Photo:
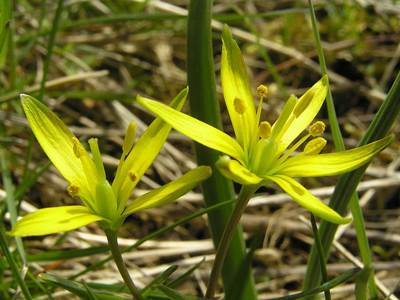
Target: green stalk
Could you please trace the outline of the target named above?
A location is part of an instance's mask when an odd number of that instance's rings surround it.
[[[43,68],[43,76],[41,81],[39,94],[38,99],[42,101],[45,91],[45,84],[47,80],[49,67],[51,61],[54,45],[56,34],[58,30],[61,18],[62,9],[63,9],[64,0],[58,0],[57,6],[55,14],[53,21],[52,28],[50,32],[49,37],[47,49],[47,53]]]
[[[377,299],[378,293],[374,278],[374,274],[372,268],[372,257],[368,239],[366,234],[364,220],[358,197],[354,190],[359,181],[354,183],[353,193],[349,195],[349,198],[344,200],[346,208],[339,213],[344,213],[349,202],[350,202],[350,207],[354,220],[353,224],[356,231],[357,240],[360,251],[360,254],[365,268],[372,270],[368,280],[371,299]],[[330,125],[332,130],[333,137],[336,150],[341,151],[345,149],[345,147],[343,139],[337,119],[330,87],[328,82],[328,93],[326,101]],[[315,244],[311,251],[308,264],[307,272],[304,284],[304,288],[307,289],[318,286],[320,274],[312,274],[313,271],[317,270],[317,265],[321,265],[321,261],[316,256],[317,251]],[[309,0],[310,13],[314,35],[317,47],[321,71],[323,75],[328,74],[323,51],[317,26],[317,22],[313,5],[312,0]],[[333,235],[328,243],[324,243],[325,258],[327,257],[333,239]],[[331,199],[331,205],[334,206],[343,199],[334,197],[335,193]],[[334,236],[337,226],[323,222],[323,225],[332,227]],[[325,234],[321,231],[320,235],[325,237]],[[339,182],[338,184],[335,191],[339,188]],[[360,177],[361,180],[362,173]]]
[[[188,26],[188,51],[187,49],[189,97],[192,115],[197,118],[217,128],[222,128],[219,106],[216,94],[216,87],[213,56],[212,50],[211,19],[212,0],[192,0],[189,7]],[[232,234],[232,239],[222,269],[222,277],[224,286],[229,287],[234,280],[245,258],[245,247],[241,228],[238,224]],[[233,183],[224,177],[214,168],[213,175],[202,184],[204,199],[208,207],[224,201],[234,199]],[[211,232],[214,244],[218,245],[227,222],[232,212],[232,205],[227,205],[208,214]],[[217,152],[197,144],[195,148],[198,164],[214,166],[219,156]],[[241,300],[256,300],[256,294],[251,269],[240,283],[243,291]],[[234,299],[235,295],[231,294],[228,288],[226,292],[226,299]]]
[[[251,196],[253,195],[257,187],[243,185],[240,192],[238,196],[236,205],[228,222],[226,225],[220,241],[218,246],[215,258],[210,277],[208,283],[207,291],[205,297],[211,299],[214,297],[215,291],[218,283],[218,279],[221,272],[228,249],[235,229],[238,224]],[[227,297],[226,297],[226,299],[232,299]]]
[[[119,248],[116,232],[112,230],[106,229],[105,231],[106,237],[107,235],[108,244],[114,260],[122,277],[128,288],[133,296],[133,299],[138,300],[143,300],[145,299],[141,296],[140,292],[133,282],[125,265],[120,251]]]

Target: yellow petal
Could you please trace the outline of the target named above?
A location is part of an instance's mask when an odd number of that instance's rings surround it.
[[[86,198],[90,197],[90,188],[86,179],[85,173],[90,174],[91,180],[96,178],[94,166],[90,159],[88,160],[88,155],[84,148],[61,120],[42,103],[30,96],[26,95],[21,95],[21,99],[22,105],[30,126],[39,143],[44,151],[55,166],[68,182],[78,186],[80,190],[80,194]],[[81,159],[76,154],[77,147],[79,147],[80,152],[87,164],[85,171],[82,166]]]
[[[225,176],[229,178],[234,181],[244,185],[255,185],[260,183],[263,179],[259,177],[243,166],[236,160],[232,160],[227,156],[223,156],[217,161],[216,165],[221,173]]]
[[[256,113],[254,105],[254,100],[252,94],[246,67],[240,49],[230,33],[229,29],[226,25],[223,31],[222,38],[223,44],[221,62],[221,79],[224,97],[236,136],[240,144],[245,148],[257,138],[255,134],[258,125],[256,121]]]
[[[369,144],[353,149],[340,152],[314,155],[299,155],[289,159],[272,172],[294,177],[303,177],[326,176],[330,176],[337,175],[351,171],[361,166],[369,161],[378,153],[390,144],[393,140],[393,136],[391,135]]]
[[[287,176],[281,175],[275,175],[273,176],[266,176],[265,178],[270,180],[274,182],[280,186],[283,190],[297,202],[302,206],[311,212],[316,216],[327,221],[337,224],[344,224],[348,223],[352,220],[341,216],[335,211],[325,204],[319,199],[313,195],[303,186],[299,183],[293,179]]]
[[[128,206],[124,214],[126,216],[131,214],[145,209],[159,206],[167,204],[177,199],[192,189],[202,181],[209,177],[211,174],[211,167],[202,166],[190,171],[182,176],[176,180],[170,183],[152,191],[141,196],[134,200],[132,204]]]
[[[327,79],[328,78],[324,77],[316,83],[309,89],[306,92],[297,102],[297,103],[288,119],[289,123],[282,135],[280,140],[281,144],[281,148],[284,149],[296,139],[310,124],[316,116],[321,108],[326,96],[327,92]]]
[[[119,210],[124,209],[125,204],[137,183],[152,163],[160,151],[164,144],[171,129],[171,127],[168,122],[164,122],[161,118],[156,118],[149,126],[136,143],[123,163],[113,182],[112,186],[115,194],[118,195],[118,206]],[[171,103],[171,107],[175,108],[180,110],[184,104],[187,96],[187,89],[183,89],[174,99]]]
[[[37,236],[63,232],[69,231],[103,219],[101,216],[95,215],[90,212],[89,209],[83,206],[62,206],[60,207],[55,207],[40,209],[18,220],[10,234],[14,236]]]
[[[199,143],[233,157],[242,162],[244,161],[244,154],[242,149],[235,139],[215,128],[188,115],[177,111],[161,103],[140,97],[139,96],[137,102],[161,118],[172,126],[177,130]]]

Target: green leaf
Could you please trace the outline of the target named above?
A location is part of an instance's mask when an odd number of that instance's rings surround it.
[[[183,134],[200,143],[206,146],[226,154],[235,158],[242,162],[244,161],[244,153],[241,147],[237,142],[237,141],[225,133],[213,127],[190,116],[175,110],[161,103],[141,97],[137,97],[137,102],[161,118]]]
[[[116,175],[112,184],[113,189],[115,194],[118,195],[118,207],[120,211],[124,208],[127,200],[140,179],[159,153],[165,142],[172,127],[165,123],[161,118],[158,118],[153,121],[147,129],[141,136],[123,163],[120,170]],[[171,103],[171,107],[180,110],[183,106],[186,100],[188,90],[184,89],[175,97]]]
[[[325,176],[329,176],[341,174],[356,169],[369,161],[378,153],[388,146],[394,139],[393,135],[389,135],[389,136],[369,144],[349,150],[332,153],[313,155],[299,155],[289,159],[280,166],[276,172],[277,173],[286,175],[292,177],[302,177]]]
[[[283,175],[276,175],[272,176],[265,176],[265,178],[270,180],[274,182],[280,186],[283,190],[297,202],[302,206],[311,212],[315,215],[327,221],[337,224],[344,224],[349,223],[351,219],[341,217],[340,215],[313,195],[304,187],[299,183],[293,179],[287,176]]]
[[[69,231],[103,219],[102,217],[91,213],[87,207],[74,205],[76,206],[67,206],[55,207],[40,209],[27,215],[18,221],[10,234],[14,236],[37,236]]]
[[[135,199],[132,204],[128,206],[124,214],[126,216],[131,214],[145,209],[154,207],[164,205],[171,202],[175,200],[195,187],[200,182],[208,178],[211,174],[211,167],[202,166],[190,171],[176,180],[169,183],[157,189],[151,191]]]

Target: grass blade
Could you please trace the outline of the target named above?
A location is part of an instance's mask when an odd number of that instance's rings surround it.
[[[52,25],[52,28],[50,32],[49,37],[47,49],[47,53],[43,68],[43,76],[41,81],[39,95],[38,99],[43,101],[43,98],[45,90],[45,84],[47,80],[48,72],[51,60],[56,34],[58,30],[61,18],[61,14],[63,9],[64,0],[58,0],[57,4],[57,8],[55,14]]]

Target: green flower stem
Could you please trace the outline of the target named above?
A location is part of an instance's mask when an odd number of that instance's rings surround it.
[[[106,237],[107,235],[108,244],[114,260],[123,279],[134,298],[136,300],[144,300],[139,291],[132,280],[126,267],[123,260],[118,244],[117,236],[116,232],[112,230],[106,229],[105,231]]]
[[[317,225],[315,217],[312,213],[311,216],[311,222],[315,244],[319,252],[320,262],[320,266],[322,277],[323,282],[321,283],[325,283],[328,281],[328,277],[327,272],[325,261],[325,257],[319,234]],[[326,300],[330,300],[331,298],[330,290],[328,289],[327,288],[324,292]]]
[[[230,243],[235,229],[238,224],[250,198],[253,195],[257,188],[257,186],[247,186],[243,185],[241,190],[238,196],[237,202],[228,223],[227,223],[218,246],[212,270],[210,276],[206,293],[205,298],[212,299],[214,296],[218,281],[219,276],[221,272],[225,257],[229,248]]]
[[[222,128],[221,115],[217,97],[213,55],[211,23],[212,0],[191,0],[189,5],[187,48],[187,61],[190,109],[192,116],[217,128]],[[241,227],[237,226],[234,230],[232,240],[222,268],[222,276],[226,299],[251,300],[257,299],[251,269],[246,270],[245,276],[241,273],[241,282],[234,282],[245,258],[245,246]],[[212,176],[201,184],[207,208],[222,202],[235,199],[232,182],[223,176],[214,166],[220,155],[217,151],[210,149],[199,144],[195,144],[195,150],[198,164],[213,166],[214,170]],[[218,245],[226,225],[233,211],[233,205],[227,205],[208,213],[209,225],[214,245]],[[228,287],[233,285],[240,285],[241,296],[234,295]]]

